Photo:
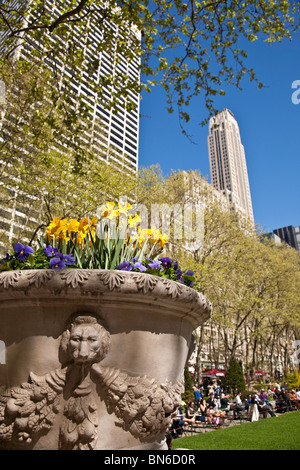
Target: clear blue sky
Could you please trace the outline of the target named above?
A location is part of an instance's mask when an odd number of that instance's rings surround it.
[[[300,33],[296,33],[292,42],[286,41],[271,46],[261,42],[250,44],[248,48],[248,65],[254,68],[258,77],[267,86],[260,90],[246,78],[242,82],[243,92],[231,87],[222,86],[227,95],[216,99],[215,104],[218,109],[229,108],[233,113],[239,125],[242,140],[245,150],[255,222],[268,231],[281,227],[291,225],[296,226],[300,225],[300,105],[292,104],[292,83],[296,80],[300,80]],[[158,86],[149,94],[142,94],[139,151],[139,166],[148,166],[159,163],[164,173],[168,174],[171,170],[199,170],[210,181],[209,164],[207,144],[208,126],[203,127],[199,124],[207,114],[200,98],[195,98],[189,109],[191,120],[186,130],[191,134],[195,143],[191,143],[181,132],[176,111],[171,115],[166,111],[166,102],[164,93]]]

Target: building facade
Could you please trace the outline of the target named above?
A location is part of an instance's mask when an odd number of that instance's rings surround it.
[[[139,139],[139,116],[140,96],[138,92],[129,91],[127,97],[119,97],[117,108],[109,109],[105,104],[113,100],[114,92],[114,80],[107,80],[107,85],[101,85],[101,94],[94,85],[106,82],[105,78],[116,77],[122,84],[122,77],[127,77],[128,81],[140,82],[140,57],[133,54],[129,59],[125,59],[120,52],[115,51],[114,56],[100,47],[104,32],[110,36],[112,43],[129,35],[133,35],[139,40],[139,32],[129,31],[106,20],[102,32],[98,26],[100,19],[100,13],[96,12],[88,16],[88,23],[86,27],[87,34],[81,35],[76,23],[72,27],[72,38],[76,45],[83,53],[85,68],[75,77],[71,70],[59,56],[48,56],[46,63],[59,77],[59,82],[62,88],[67,81],[72,91],[72,98],[75,109],[80,99],[89,109],[89,125],[85,127],[82,137],[84,141],[89,143],[91,153],[96,156],[119,168],[125,175],[136,174],[138,167]],[[24,213],[19,211],[9,214],[0,207],[0,231],[12,241],[15,233],[19,232],[26,218]],[[14,50],[15,57],[30,61],[33,49],[42,49],[43,41],[39,43],[37,39],[31,39],[29,35],[24,41],[21,34],[16,41],[19,45]],[[46,0],[42,5],[53,20],[57,18],[72,1]],[[4,54],[7,48],[6,41],[9,33],[4,31],[0,37],[0,53]],[[23,7],[24,1],[13,0],[12,8],[17,9]],[[29,8],[24,16],[24,27],[30,20],[30,1]],[[91,76],[86,70],[93,63],[93,73],[91,82]],[[131,104],[131,109],[127,105],[129,100]],[[49,35],[46,40],[53,40]]]
[[[230,110],[225,109],[209,120],[208,148],[210,167],[211,183],[215,189],[224,194],[230,204],[235,210],[243,213],[252,221],[254,221],[249,182],[244,148],[242,144],[238,124]]]
[[[81,99],[88,105],[90,112],[91,124],[86,131],[86,137],[91,143],[92,149],[95,154],[103,155],[103,144],[107,149],[107,157],[121,161],[125,172],[136,172],[138,167],[139,108],[140,94],[129,90],[129,100],[135,105],[135,109],[128,111],[126,107],[126,98],[119,98],[117,114],[114,110],[107,110],[103,104],[112,98],[114,91],[109,85],[102,87],[102,94],[95,93],[92,82],[86,70],[82,70],[80,81],[74,78],[72,73],[57,56],[46,60],[49,67],[53,67],[60,76],[60,82],[63,83],[65,77],[69,79],[74,93],[74,106],[76,106],[76,97]],[[115,76],[119,74],[120,78],[126,76],[129,81],[139,81],[140,73],[140,59],[137,55],[133,55],[130,60],[126,60],[120,52],[116,52],[113,59],[109,54],[98,47],[103,39],[103,32],[98,29],[100,13],[96,12],[89,16],[86,36],[81,36],[76,24],[73,28],[76,44],[83,52],[86,66],[90,63],[99,64],[93,73],[93,79],[95,83],[99,82],[101,77]],[[14,51],[18,57],[30,60],[30,54],[34,48],[41,49],[41,45],[35,40],[22,41],[19,37],[20,46]],[[45,0],[44,7],[54,20],[72,1],[50,0]],[[112,41],[118,37],[124,37],[124,30],[105,19],[105,31],[111,33]],[[7,33],[3,33],[0,39],[0,51],[4,52]],[[140,32],[126,31],[127,36],[131,34],[140,38]],[[13,5],[15,9],[24,2],[14,0]],[[101,133],[99,127],[99,122],[101,122]],[[27,16],[30,17],[30,9]]]
[[[287,227],[278,228],[273,230],[273,234],[277,236],[281,241],[286,243],[297,250],[300,251],[300,226],[295,227],[291,226],[287,226]]]

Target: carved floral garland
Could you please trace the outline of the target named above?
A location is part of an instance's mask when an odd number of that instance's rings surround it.
[[[119,290],[129,277],[135,283],[137,291],[141,292],[144,294],[150,293],[157,287],[162,287],[166,295],[174,299],[184,296],[189,301],[201,304],[204,309],[211,311],[212,306],[205,296],[195,290],[177,282],[150,274],[130,273],[123,273],[118,271],[108,270],[69,269],[56,271],[52,270],[15,271],[3,272],[0,273],[0,288],[8,289],[12,288],[14,289],[18,287],[20,281],[24,282],[24,278],[28,282],[27,287],[31,286],[38,288],[44,287],[47,288],[49,282],[57,276],[59,276],[61,281],[60,291],[68,287],[75,289],[79,287],[83,287],[88,282],[91,273],[97,271],[97,276],[103,286],[110,291]],[[23,283],[22,288],[26,287]]]
[[[99,394],[104,398],[108,413],[114,413],[116,418],[115,423],[143,442],[150,442],[162,436],[171,424],[172,415],[180,403],[185,383],[182,378],[174,384],[168,381],[159,384],[154,378],[146,376],[133,376],[116,368],[102,366],[101,361],[108,352],[110,346],[109,333],[101,324],[100,320],[87,313],[80,319],[79,324],[89,326],[93,324],[99,335],[99,351],[83,364],[77,364],[75,354],[60,368],[40,377],[30,372],[29,381],[17,387],[10,388],[0,395],[0,441],[28,447],[36,440],[52,428],[58,416],[62,417],[59,422],[60,429],[58,447],[62,449],[94,449],[99,437],[99,416],[97,405]],[[68,288],[75,289],[97,290],[98,279],[100,290],[120,291],[127,282],[133,291],[143,294],[159,294],[184,303],[194,302],[200,313],[210,314],[211,304],[202,294],[186,286],[170,280],[149,274],[132,273],[109,270],[68,269],[59,271],[47,270],[12,271],[0,273],[0,291],[13,289],[14,293],[18,291],[44,288],[62,291]],[[69,338],[70,332],[67,328],[62,335],[61,346],[65,337]]]
[[[98,418],[97,407],[91,380],[88,376],[74,391],[71,396],[65,404],[62,399],[62,394],[67,383],[67,376],[68,368],[59,369],[40,377],[30,373],[30,382],[10,389],[0,396],[0,441],[11,442],[17,442],[26,446],[32,442],[34,438],[48,431],[53,426],[57,414],[62,412],[64,416],[60,431],[59,448],[66,450],[88,450],[94,448],[98,437]],[[147,377],[132,377],[128,374],[115,368],[105,368],[98,365],[93,367],[94,374],[100,387],[106,391],[106,404],[109,413],[115,412],[116,418],[116,424],[144,442],[151,441],[161,436],[168,428],[171,423],[173,414],[180,403],[181,395],[184,391],[183,380],[178,381],[175,385],[167,381],[159,385],[155,379]]]
[[[98,438],[99,416],[97,405],[100,395],[105,401],[108,413],[114,413],[116,417],[115,424],[121,427],[143,442],[152,441],[162,436],[166,431],[171,423],[172,416],[179,405],[184,388],[183,378],[174,384],[168,381],[160,384],[153,378],[145,376],[133,376],[114,367],[104,367],[100,363],[110,350],[110,334],[101,324],[97,315],[87,313],[70,318],[67,327],[61,337],[60,349],[67,355],[68,365],[41,376],[30,373],[29,381],[17,387],[13,387],[0,394],[0,442],[16,444],[27,447],[54,426],[57,414],[61,414],[58,448],[66,450],[85,450],[94,449]],[[91,337],[91,329],[94,334],[87,354],[83,357],[80,353],[80,340],[84,342],[86,349],[88,342],[88,332]]]

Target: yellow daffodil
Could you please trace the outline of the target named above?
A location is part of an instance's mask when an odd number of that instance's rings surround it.
[[[159,239],[161,235],[160,231],[158,229],[152,228],[149,236],[151,244],[152,243],[154,243],[159,240]]]
[[[167,243],[169,239],[169,237],[165,234],[164,234],[160,236],[159,241],[159,245],[162,247],[164,247],[165,243]]]
[[[68,226],[68,232],[78,232],[79,224],[79,222],[75,219],[70,219]]]
[[[60,219],[61,218],[57,217],[53,219],[53,220],[47,228],[46,231],[48,235],[52,235],[53,234],[57,231],[60,226]]]
[[[107,217],[108,219],[113,220],[115,218],[119,217],[119,211],[117,208],[116,210],[112,210]]]
[[[105,207],[103,204],[101,208],[102,210],[101,218],[104,218],[109,216],[113,210],[115,206],[115,203],[113,202],[107,202]]]
[[[142,221],[139,215],[137,214],[133,217],[129,215],[128,220],[128,227],[132,228],[136,226],[138,223]]]
[[[118,209],[120,214],[128,215],[128,211],[133,207],[127,202],[126,202],[125,206],[121,206],[120,202],[119,204],[118,202]]]

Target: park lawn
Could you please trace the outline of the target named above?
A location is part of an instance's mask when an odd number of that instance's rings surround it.
[[[223,428],[209,432],[173,440],[172,450],[177,448],[193,450],[300,450],[300,411],[278,416],[275,418],[262,419],[257,422],[249,423],[245,423],[228,428]]]

